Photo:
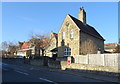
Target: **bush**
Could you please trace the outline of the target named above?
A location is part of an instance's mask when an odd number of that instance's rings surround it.
[[[115,52],[113,53],[120,53],[120,45],[117,45],[116,49],[115,47]]]

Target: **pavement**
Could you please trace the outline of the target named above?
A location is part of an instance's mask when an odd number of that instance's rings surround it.
[[[18,63],[15,63],[16,61],[9,60],[8,62],[8,60],[3,62],[8,63],[18,66],[19,64],[20,67],[24,67],[23,66],[30,69],[31,70],[43,70],[41,69],[45,70],[49,70],[51,72],[60,72],[69,74],[73,74],[79,76],[83,76],[81,77],[88,78],[98,80],[106,82],[112,82],[116,83],[120,80],[119,79],[118,77],[114,77],[101,75],[90,73],[80,72],[69,70],[62,70],[53,68],[49,68],[46,66],[36,66],[28,64],[26,64],[22,61],[20,60],[16,62]]]

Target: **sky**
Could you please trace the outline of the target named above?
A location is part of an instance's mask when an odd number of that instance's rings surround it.
[[[117,43],[118,41],[118,3],[116,2],[3,2],[2,5],[2,41],[28,41],[28,40],[33,32],[35,34],[42,34],[40,35],[49,34],[52,32],[56,32],[57,34],[67,14],[69,14],[77,18],[78,18],[78,16],[79,8],[83,6],[86,12],[87,21],[87,25],[88,24],[94,27],[103,37],[106,40],[105,43],[113,43],[113,42]]]

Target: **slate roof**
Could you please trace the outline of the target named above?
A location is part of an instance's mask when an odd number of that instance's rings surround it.
[[[104,38],[95,30],[96,29],[91,26],[87,24],[82,23],[82,22],[69,14],[68,14],[78,27],[78,29],[79,27],[81,31],[89,34],[100,39],[104,40]]]
[[[55,48],[50,51],[52,52],[57,52],[58,50],[58,48]]]

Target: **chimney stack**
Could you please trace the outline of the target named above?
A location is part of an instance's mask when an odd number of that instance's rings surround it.
[[[85,12],[83,7],[81,7],[79,12],[78,15],[78,19],[85,24],[86,24],[86,12]]]

